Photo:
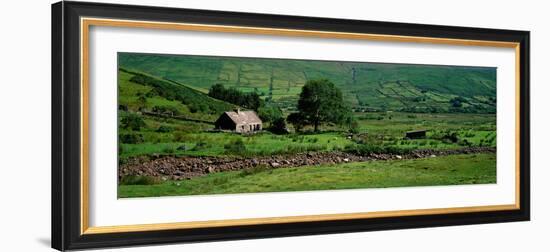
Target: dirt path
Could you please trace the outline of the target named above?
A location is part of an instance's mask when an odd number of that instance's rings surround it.
[[[132,175],[139,175],[159,177],[176,180],[187,179],[211,173],[223,171],[233,171],[247,169],[261,165],[269,166],[273,168],[296,167],[314,165],[381,160],[413,159],[431,157],[461,154],[488,153],[495,153],[497,149],[490,147],[470,147],[466,148],[447,150],[416,150],[409,154],[404,155],[388,154],[377,154],[373,153],[364,156],[351,154],[342,152],[318,153],[305,153],[289,155],[276,155],[263,157],[249,158],[221,157],[162,157],[151,160],[146,157],[140,157],[131,159],[128,163],[120,166],[118,171],[119,179],[123,176]]]

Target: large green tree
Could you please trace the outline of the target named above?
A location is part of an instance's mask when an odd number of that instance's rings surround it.
[[[258,115],[260,118],[264,123],[268,123],[270,124],[276,120],[283,117],[283,113],[279,107],[273,104],[271,104],[267,103],[266,105],[262,106],[258,109]]]
[[[342,93],[333,83],[326,79],[319,79],[317,80],[309,80],[302,88],[298,103],[298,108],[301,119],[305,122],[314,126],[314,131],[318,132],[320,124],[327,123],[343,124],[350,115],[350,109],[344,102]]]

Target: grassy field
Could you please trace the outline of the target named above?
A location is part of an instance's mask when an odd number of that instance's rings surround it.
[[[117,194],[119,198],[212,194],[299,191],[368,188],[376,188],[443,185],[480,184],[496,183],[496,156],[492,154],[477,154],[473,155],[459,155],[410,160],[358,162],[346,164],[274,169],[260,169],[217,173],[182,181],[165,181],[159,184],[147,185],[119,185]]]
[[[406,147],[439,149],[442,148],[453,148],[459,146],[496,146],[496,117],[492,114],[463,114],[459,113],[451,114],[437,113],[433,114],[429,113],[418,113],[387,112],[383,113],[355,113],[359,121],[360,132],[365,132],[369,134],[370,139],[374,139],[374,143],[406,148]],[[420,129],[428,130],[426,139],[419,139],[411,140],[403,139],[405,131],[419,130]],[[451,134],[456,134],[457,138],[456,142],[448,141],[443,137]]]
[[[366,113],[356,113],[359,120],[360,129],[358,135],[363,136],[350,139],[346,132],[336,131],[327,131],[319,133],[276,135],[266,131],[252,135],[242,135],[230,133],[214,132],[205,132],[205,130],[212,129],[213,125],[162,118],[150,117],[145,117],[145,126],[138,133],[128,129],[120,129],[118,134],[138,134],[143,137],[143,141],[139,143],[120,143],[119,148],[119,157],[124,159],[130,157],[155,154],[201,156],[222,156],[226,154],[224,146],[239,139],[243,140],[247,151],[241,155],[251,156],[256,155],[266,155],[312,151],[327,151],[342,150],[347,146],[366,143],[374,145],[390,146],[405,149],[433,149],[456,148],[471,146],[496,146],[496,131],[494,115],[446,114],[382,113]],[[428,129],[427,138],[423,139],[404,139],[404,132],[418,129]],[[453,133],[457,134],[457,141],[453,142],[443,137]],[[168,128],[171,132],[158,132],[161,127]]]
[[[161,143],[148,142],[137,144],[121,144],[121,150],[120,157],[127,157],[151,154],[169,154],[193,156],[224,156],[226,153],[224,146],[238,139],[242,139],[246,147],[246,152],[239,154],[242,156],[263,156],[275,154],[292,153],[311,151],[322,151],[343,150],[346,145],[354,143],[350,139],[346,139],[341,133],[332,133],[330,132],[312,135],[277,135],[266,132],[252,135],[244,136],[236,134],[219,132],[215,133],[202,132],[184,134],[178,141],[160,142]]]

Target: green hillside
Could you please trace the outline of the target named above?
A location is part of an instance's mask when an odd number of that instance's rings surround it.
[[[119,53],[118,58],[120,67],[153,75],[166,80],[174,81],[204,92],[211,86],[218,83],[247,92],[257,92],[263,99],[271,100],[286,110],[294,110],[298,94],[307,80],[325,78],[336,84],[343,92],[347,101],[358,111],[373,110],[384,111],[388,110],[412,112],[459,112],[494,113],[496,101],[496,68],[477,67],[441,66],[398,64],[370,63],[274,59],[203,56],[189,56]],[[460,106],[453,106],[452,99],[460,96]]]
[[[165,113],[172,113],[172,115],[193,120],[213,122],[219,115],[225,111],[232,110],[235,106],[231,104],[212,98],[201,92],[177,83],[157,78],[151,75],[119,68],[118,95],[119,110],[126,111],[135,112],[139,110],[150,112]]]

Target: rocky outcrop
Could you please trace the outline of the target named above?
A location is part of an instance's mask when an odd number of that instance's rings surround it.
[[[139,157],[130,159],[126,164],[119,166],[118,174],[119,178],[130,175],[138,175],[159,177],[176,180],[187,179],[211,173],[225,171],[233,171],[252,168],[258,166],[267,166],[272,168],[295,167],[328,164],[332,164],[378,160],[390,160],[424,158],[460,154],[487,153],[494,153],[497,149],[489,147],[469,147],[460,149],[438,150],[427,149],[423,150],[415,150],[408,154],[399,155],[395,154],[382,154],[372,153],[364,156],[341,152],[318,152],[304,153],[289,155],[275,155],[271,156],[250,158],[228,157],[177,157],[169,156],[153,158],[145,157]]]

